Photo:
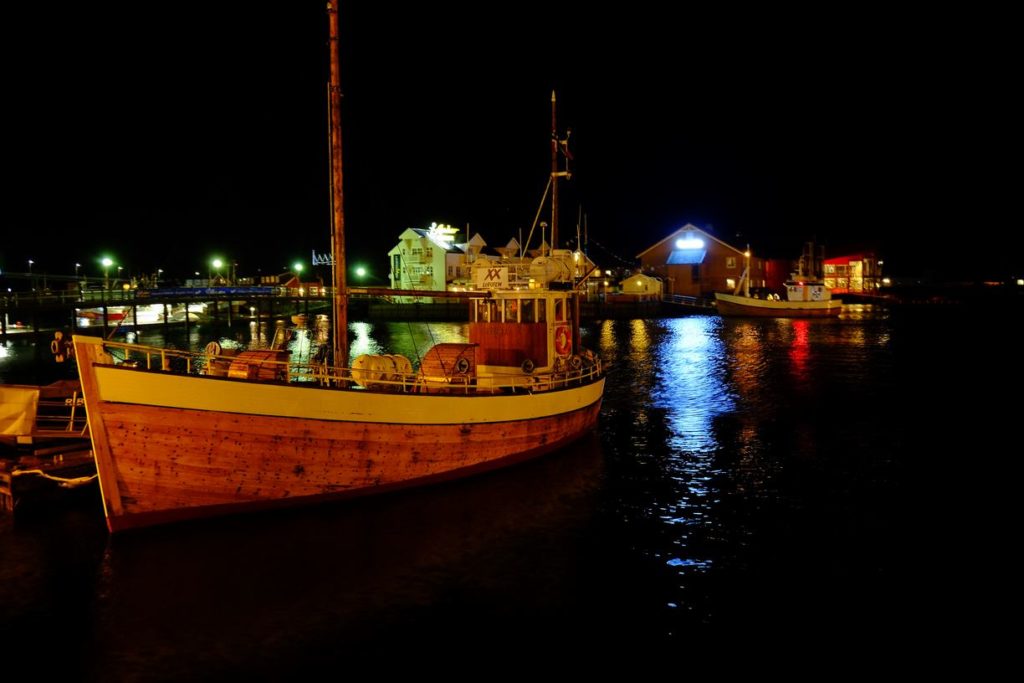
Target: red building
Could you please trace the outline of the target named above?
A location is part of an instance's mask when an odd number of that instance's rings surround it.
[[[728,244],[691,224],[687,224],[638,255],[643,273],[660,277],[665,284],[665,294],[709,298],[715,291],[731,292],[739,282],[748,258],[743,250]],[[765,260],[751,255],[749,259],[750,275],[750,288],[765,287]]]
[[[866,253],[832,258],[824,260],[824,282],[826,287],[837,293],[855,292],[874,293],[878,291],[882,280],[881,271],[881,264],[872,253]]]

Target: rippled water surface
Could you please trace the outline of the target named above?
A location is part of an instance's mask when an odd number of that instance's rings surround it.
[[[929,632],[933,637],[967,625],[995,596],[976,573],[1001,556],[1002,535],[979,501],[998,492],[1013,406],[993,393],[994,376],[1005,382],[1021,375],[1018,346],[999,322],[980,316],[897,316],[850,306],[839,320],[747,320],[712,317],[598,322],[585,327],[584,340],[612,365],[598,433],[551,457],[466,481],[363,501],[174,526],[108,538],[96,503],[0,521],[0,640],[22,652],[45,652],[35,635],[43,631],[67,643],[62,667],[76,676],[115,680],[202,680],[313,677],[320,669],[383,661],[441,670],[478,657],[490,662],[587,661],[700,657],[703,639],[730,636],[736,644],[816,642],[863,653],[898,649],[900,634]],[[402,353],[414,358],[435,342],[460,339],[464,326],[357,323],[350,332],[354,352]],[[27,342],[11,340],[0,353],[0,379],[37,382],[42,372],[26,370]],[[240,333],[199,328],[187,343],[201,347],[212,334],[228,341]]]

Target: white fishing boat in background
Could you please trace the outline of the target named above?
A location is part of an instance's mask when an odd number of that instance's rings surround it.
[[[843,305],[841,300],[832,298],[831,292],[820,278],[811,273],[806,273],[804,264],[806,256],[801,259],[796,273],[791,273],[790,279],[785,282],[785,298],[777,294],[765,294],[759,297],[751,295],[749,287],[749,249],[746,254],[747,264],[735,289],[731,294],[716,292],[715,297],[718,312],[724,316],[769,317],[834,317],[840,315]]]

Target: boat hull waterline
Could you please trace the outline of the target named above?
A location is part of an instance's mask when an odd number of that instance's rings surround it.
[[[779,317],[834,317],[840,315],[842,308],[842,301],[838,299],[830,299],[818,301],[794,301],[763,299],[756,299],[745,296],[715,293],[717,311],[724,316]]]
[[[380,393],[181,375],[104,364],[101,344],[92,339],[76,337],[79,366],[108,527],[113,531],[210,516],[353,497],[458,478],[545,454],[579,438],[596,427],[605,379],[548,391],[474,395],[435,395]]]

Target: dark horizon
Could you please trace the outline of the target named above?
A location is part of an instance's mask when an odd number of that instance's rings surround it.
[[[808,239],[825,246],[827,256],[873,250],[893,275],[996,279],[1021,276],[1021,238],[998,217],[1009,183],[987,181],[979,158],[998,141],[1002,94],[997,40],[968,58],[945,50],[943,19],[925,32],[912,16],[819,16],[813,30],[797,27],[797,16],[723,16],[709,10],[687,10],[681,18],[641,10],[610,13],[522,9],[498,22],[447,9],[417,9],[392,17],[386,9],[341,7],[343,112],[348,260],[386,273],[386,254],[404,229],[442,221],[481,234],[492,248],[528,230],[542,194],[549,166],[550,92],[558,91],[560,129],[571,128],[574,180],[562,184],[561,236],[574,236],[578,212],[586,213],[591,252],[602,266],[620,265],[687,222],[764,256],[795,259]],[[19,273],[32,258],[36,272],[70,273],[77,261],[93,276],[104,253],[132,272],[201,273],[212,256],[238,261],[239,272],[266,274],[329,248],[326,140],[326,23],[322,3],[274,9],[132,8],[130,22],[116,9],[81,7],[53,19],[40,8],[19,8],[12,22],[19,39],[5,47],[13,73],[8,170],[10,181],[0,268]],[[987,245],[973,253],[962,234],[985,239]],[[997,111],[980,127],[976,111]]]

